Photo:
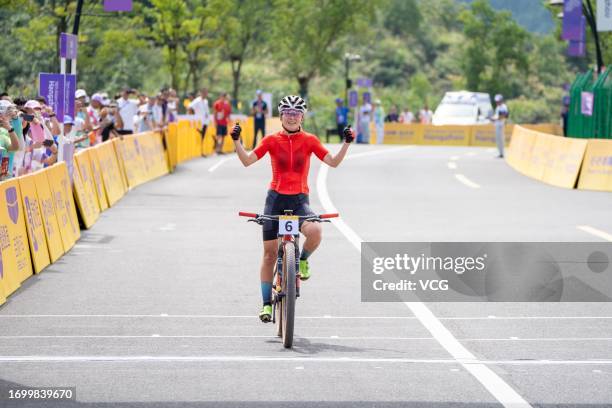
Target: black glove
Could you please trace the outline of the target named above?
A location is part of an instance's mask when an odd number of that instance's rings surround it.
[[[236,123],[231,132],[231,136],[234,141],[235,141],[239,140],[242,129],[239,123]]]
[[[355,134],[353,130],[350,126],[348,126],[344,128],[343,133],[344,139],[346,143],[352,143],[355,137]]]

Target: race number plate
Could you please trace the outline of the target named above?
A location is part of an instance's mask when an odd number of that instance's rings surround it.
[[[281,215],[279,218],[279,228],[278,235],[299,235],[299,216],[285,216]]]

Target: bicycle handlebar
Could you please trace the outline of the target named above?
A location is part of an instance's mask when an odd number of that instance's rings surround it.
[[[258,221],[262,221],[267,220],[275,221],[279,219],[280,215],[273,215],[259,214],[247,212],[241,212],[237,215],[245,217],[254,218]],[[329,213],[331,214],[312,215],[300,216],[296,216],[300,219],[308,221],[320,222],[327,219],[340,217],[338,213]]]

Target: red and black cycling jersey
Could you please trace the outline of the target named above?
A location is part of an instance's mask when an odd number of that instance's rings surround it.
[[[281,194],[293,195],[291,194],[308,194],[309,189],[307,185],[311,153],[314,153],[322,162],[329,151],[322,144],[316,136],[302,131],[289,135],[281,131],[263,138],[261,144],[253,150],[259,160],[268,152],[270,152],[272,168],[272,180],[269,188]]]

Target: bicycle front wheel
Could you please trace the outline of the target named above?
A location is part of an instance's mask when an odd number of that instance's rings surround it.
[[[283,344],[285,348],[292,348],[295,316],[296,288],[296,270],[295,253],[296,255],[295,243],[291,242],[284,243],[283,266],[283,291],[285,295],[282,299],[282,311],[281,315],[282,321],[282,334]]]

